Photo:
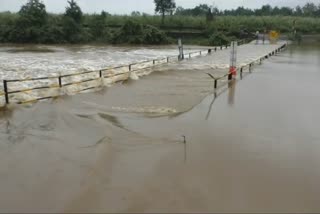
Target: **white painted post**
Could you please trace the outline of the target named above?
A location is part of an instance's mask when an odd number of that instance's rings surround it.
[[[183,60],[184,58],[184,53],[183,46],[181,38],[178,39],[179,54],[179,60]]]
[[[233,41],[231,44],[230,61],[230,69],[229,73],[233,76],[236,76],[237,74],[237,49],[238,43],[237,41]]]
[[[259,36],[260,32],[258,30],[255,35],[256,37],[256,45],[259,44]]]

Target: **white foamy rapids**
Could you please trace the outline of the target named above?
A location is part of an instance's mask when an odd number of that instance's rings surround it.
[[[19,91],[32,88],[47,87],[50,89],[43,89],[21,92],[10,95],[9,98],[12,102],[28,101],[44,97],[53,97],[65,94],[70,95],[94,90],[93,88],[99,88],[105,86],[109,86],[116,82],[126,80],[130,78],[137,81],[141,76],[148,75],[154,70],[150,67],[166,64],[168,61],[173,62],[177,61],[177,50],[175,46],[167,46],[160,48],[138,48],[140,49],[127,48],[84,46],[57,47],[53,46],[40,46],[32,47],[28,46],[26,47],[0,47],[0,52],[5,53],[0,56],[0,79],[25,79],[46,77],[57,77],[52,79],[44,80],[16,82],[8,84],[9,91]],[[63,88],[59,89],[59,76],[97,70],[93,73],[64,77],[62,79]],[[2,81],[0,81],[0,105],[4,105],[3,86]],[[109,69],[104,70],[102,74],[104,78],[100,78],[98,70],[107,67],[114,67]],[[131,65],[131,73],[128,65],[132,63],[136,63]],[[32,52],[35,48],[37,52]],[[43,49],[43,53],[38,52]],[[79,83],[86,80],[87,82]],[[167,58],[171,55],[175,56]]]
[[[172,114],[177,113],[177,110],[172,108],[166,107],[156,107],[150,106],[148,107],[112,107],[112,111],[122,112],[129,113],[139,113],[156,114]]]
[[[131,72],[130,75],[130,79],[134,80],[138,80],[139,78],[139,76],[135,73],[137,72]]]
[[[22,52],[18,48],[12,47],[0,47],[0,105],[4,105],[3,86],[3,79],[24,79],[44,77],[56,77],[48,80],[27,81],[8,83],[9,91],[19,91],[34,88],[48,87],[48,89],[41,89],[10,94],[9,99],[14,102],[24,101],[28,101],[44,97],[53,97],[65,94],[70,95],[95,90],[105,86],[109,86],[116,82],[123,81],[129,79],[138,80],[140,76],[148,75],[156,69],[190,70],[213,69],[225,69],[229,68],[230,51],[220,51],[214,52],[207,57],[199,57],[201,48],[190,50],[185,49],[186,53],[191,52],[195,52],[190,54],[185,54],[186,61],[178,61],[176,46],[168,46],[160,48],[141,48],[137,49],[129,48],[86,46],[71,46],[67,47],[45,46],[38,47],[53,50],[41,53],[36,52],[25,52],[29,50],[27,49]],[[251,44],[238,47],[238,66],[242,66],[258,60],[260,58],[273,51],[281,45],[258,45]],[[91,73],[72,76],[62,77],[62,83],[63,87],[59,89],[59,81],[58,76],[70,74],[86,72],[87,71],[96,71]],[[105,78],[100,78],[99,69],[113,67],[109,69],[103,70],[102,75]],[[202,56],[208,55],[206,51],[203,51]],[[172,57],[166,57],[172,55]],[[133,64],[135,62],[141,62]]]
[[[87,70],[97,70],[108,67],[112,67],[120,65],[128,65],[132,63],[161,58],[173,55],[177,56],[178,52],[176,46],[166,46],[159,48],[152,47],[146,48],[128,47],[130,48],[121,47],[103,46],[105,47],[95,46],[67,46],[63,47],[49,46],[26,46],[23,50],[19,47],[0,47],[1,56],[0,57],[0,75],[1,79],[23,79],[32,77],[49,76],[53,76],[74,73]],[[44,49],[44,51],[50,50],[50,52],[32,52],[35,47],[38,50]],[[31,52],[27,52],[29,48]]]

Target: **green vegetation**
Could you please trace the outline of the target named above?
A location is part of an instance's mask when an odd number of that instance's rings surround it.
[[[155,6],[155,12],[160,13],[162,16],[162,24],[164,24],[165,14],[168,13],[171,15],[172,15],[176,7],[174,0],[154,0]]]
[[[320,5],[317,6],[313,3],[309,2],[302,7],[298,6],[294,8],[286,7],[273,7],[269,5],[264,5],[258,9],[252,9],[241,7],[236,8],[238,9],[226,10],[222,11],[215,7],[211,7],[206,4],[202,4],[192,9],[185,9],[181,7],[178,7],[174,15],[193,16],[203,16],[207,15],[210,10],[216,15],[235,16],[293,16],[316,17],[320,17]]]
[[[209,39],[209,45],[219,45],[217,46],[225,45],[229,44],[231,40],[226,36],[222,33],[218,32],[219,33],[214,33]]]
[[[0,43],[43,43],[47,44],[82,43],[131,44],[166,44],[171,41],[175,41],[179,37],[190,43],[206,45],[217,45],[224,44],[232,39],[241,39],[251,37],[253,32],[260,31],[277,30],[283,34],[287,34],[296,40],[300,40],[302,34],[311,34],[320,33],[320,6],[309,3],[302,7],[299,6],[293,9],[287,7],[279,8],[266,5],[259,9],[252,10],[241,7],[234,10],[219,11],[217,8],[202,4],[192,9],[186,9],[179,7],[175,10],[176,5],[173,0],[155,0],[155,10],[161,16],[144,14],[134,10],[130,16],[126,16],[111,15],[104,11],[99,14],[84,14],[75,0],[68,1],[65,13],[60,15],[47,13],[45,5],[39,0],[30,0],[20,8],[22,9],[17,13],[6,12],[0,13]],[[294,29],[298,33],[292,34]]]
[[[121,27],[119,31],[118,30],[112,38],[111,41],[116,44],[121,44],[125,43],[132,44],[163,44],[168,43],[168,39],[166,35],[161,31],[157,29],[157,28],[150,25],[143,25],[133,21],[128,20],[122,27]]]

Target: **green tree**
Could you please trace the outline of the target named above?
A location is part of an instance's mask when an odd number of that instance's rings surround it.
[[[303,11],[301,7],[299,6],[298,5],[295,9],[295,12],[294,12],[296,16],[302,16],[303,15]]]
[[[293,13],[293,9],[289,7],[282,7],[280,10],[281,15],[284,16],[291,16]]]
[[[263,5],[261,9],[261,15],[266,16],[273,14],[272,13],[273,8],[269,5]]]
[[[319,4],[316,12],[316,16],[320,17],[320,4]]]
[[[276,6],[276,7],[273,8],[271,16],[272,15],[280,15],[280,8]]]
[[[184,15],[185,9],[183,7],[179,6],[179,8],[178,6],[175,12],[175,15]]]
[[[45,31],[44,28],[47,22],[47,17],[48,17],[45,6],[43,3],[38,0],[30,0],[24,5],[23,5],[18,13],[19,17],[15,23],[14,28],[10,34],[10,40],[17,42],[32,43],[36,43],[40,42],[42,36]]]
[[[108,36],[108,33],[106,27],[106,23],[107,13],[104,11],[102,11],[100,15],[93,15],[93,17],[89,24],[90,32],[94,38],[94,40],[100,40],[107,41],[108,38],[104,38]]]
[[[211,14],[211,8],[206,4],[200,4],[200,5],[195,7],[193,10],[193,15],[196,16],[204,16],[208,14],[208,12],[209,10]]]
[[[211,8],[209,8],[208,10],[207,8],[206,21],[208,22],[212,22],[214,20],[214,16],[211,10]]]
[[[46,8],[44,4],[38,0],[29,0],[26,4],[22,6],[19,12],[20,17],[27,23],[24,23],[30,25],[28,26],[33,26],[42,27],[46,24],[47,20],[47,15]]]
[[[131,14],[131,16],[141,16],[141,13],[138,11],[133,11]]]
[[[62,21],[62,17],[60,15],[56,15],[50,14],[52,15],[48,16],[48,21],[46,26],[45,27],[45,32],[42,36],[41,39],[41,43],[57,44],[58,43],[65,43],[65,37],[62,26],[61,25]]]
[[[235,11],[236,14],[241,16],[245,16],[254,15],[254,12],[251,10],[247,8],[242,7],[238,7]]]
[[[82,30],[82,24],[83,14],[80,7],[78,5],[74,0],[67,1],[69,5],[66,8],[66,12],[65,12],[62,25],[63,25],[63,32],[64,30],[66,40],[72,43],[76,43],[80,42],[84,40],[81,34],[83,33]]]
[[[261,16],[267,16],[272,14],[273,8],[269,5],[263,5],[260,9],[256,9],[255,12],[256,15]]]
[[[160,13],[162,16],[162,24],[164,24],[165,15],[169,13],[170,14],[172,14],[174,9],[176,8],[176,5],[174,0],[154,0],[155,6],[155,11],[156,13]]]
[[[317,7],[314,3],[307,3],[302,9],[305,16],[314,16],[316,13],[318,8]]]
[[[82,23],[82,19],[83,15],[81,8],[78,5],[74,0],[69,0],[71,1],[68,1],[69,6],[67,7],[66,8],[65,16],[68,17],[72,18],[76,23],[80,24]]]

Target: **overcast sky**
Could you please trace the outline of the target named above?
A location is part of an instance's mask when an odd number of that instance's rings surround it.
[[[82,9],[86,13],[92,13],[97,12],[99,13],[103,10],[113,14],[128,14],[133,11],[137,11],[144,12],[152,14],[154,13],[154,5],[153,0],[77,0]],[[210,5],[214,4],[216,6],[220,9],[224,9],[235,8],[241,6],[252,8],[260,7],[264,4],[270,4],[273,6],[287,6],[294,7],[299,4],[302,5],[306,3],[311,1],[317,4],[320,4],[320,0],[176,0],[177,6],[181,6],[185,8],[192,8],[201,3],[205,3]],[[26,0],[0,0],[0,11],[11,11],[15,12],[19,10],[22,5],[28,1]],[[42,0],[46,5],[47,11],[51,12],[58,13],[64,12],[67,0]]]

